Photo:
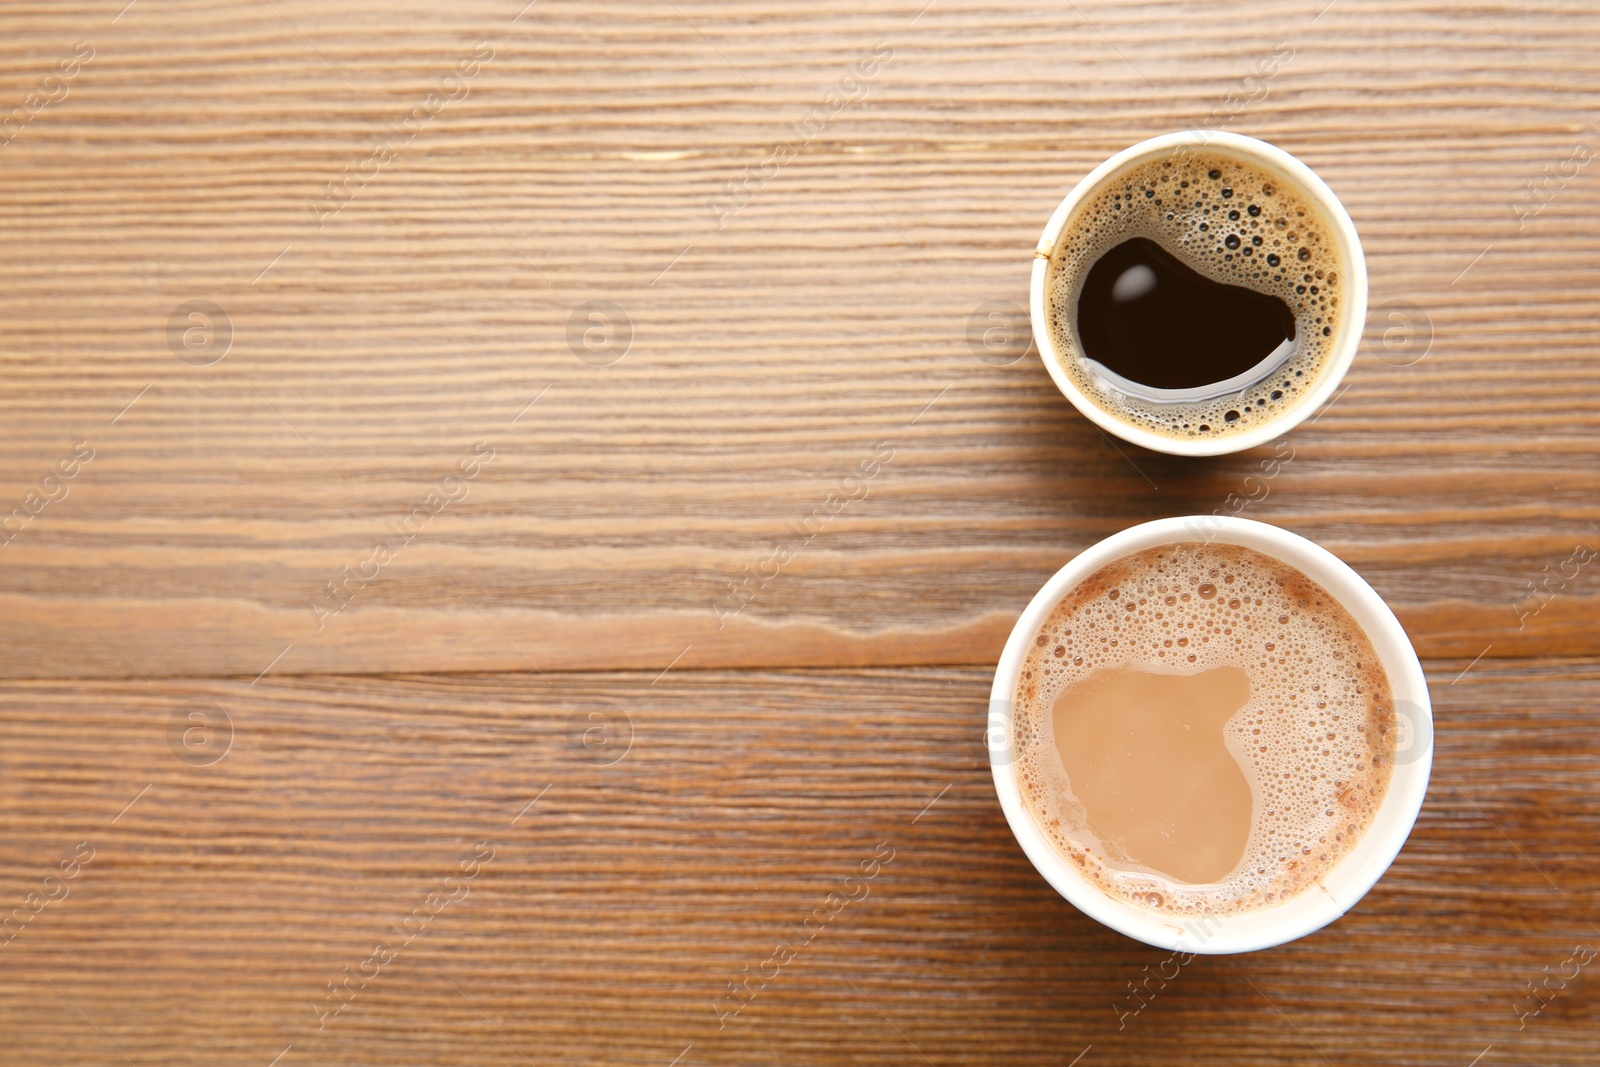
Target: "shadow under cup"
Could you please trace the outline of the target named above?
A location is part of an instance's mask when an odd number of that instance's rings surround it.
[[[1425,796],[1431,769],[1432,717],[1426,681],[1412,644],[1389,607],[1355,571],[1321,546],[1277,526],[1245,519],[1193,516],[1159,520],[1129,528],[1090,547],[1054,575],[1024,610],[1004,647],[992,689],[986,739],[996,790],[1011,830],[1033,865],[1058,892],[1085,914],[1128,936],[1161,948],[1192,953],[1227,954],[1271,947],[1302,937],[1337,919],[1357,903],[1387,870],[1409,835]],[[1199,541],[1235,545],[1259,551],[1301,572],[1333,595],[1367,634],[1387,675],[1395,701],[1399,734],[1390,785],[1362,839],[1318,884],[1273,905],[1232,914],[1192,917],[1168,915],[1108,896],[1065,859],[1034,820],[1023,799],[1014,759],[1013,702],[1028,648],[1056,605],[1085,579],[1112,562],[1144,550],[1170,544]]]
[[[1360,344],[1366,315],[1368,284],[1363,251],[1353,223],[1334,192],[1302,162],[1276,146],[1243,135],[1203,131],[1188,131],[1151,138],[1114,155],[1079,182],[1053,213],[1036,247],[1030,293],[1030,312],[1035,343],[1045,367],[1063,394],[1088,418],[1105,431],[1144,448],[1176,455],[1217,455],[1241,451],[1275,440],[1314,413],[1335,391],[1349,367]],[[1130,408],[1150,399],[1096,371],[1074,351],[1062,351],[1051,325],[1051,287],[1068,239],[1094,230],[1085,223],[1087,210],[1127,175],[1168,159],[1182,160],[1195,156],[1214,156],[1238,162],[1291,192],[1317,214],[1332,244],[1341,273],[1341,302],[1330,344],[1325,345],[1311,377],[1278,406],[1276,400],[1265,410],[1249,407],[1247,425],[1218,433],[1179,436],[1150,429],[1166,416],[1135,415]],[[1270,369],[1246,382],[1233,383],[1247,391],[1271,377]],[[1093,258],[1076,269],[1068,284],[1081,285]],[[1240,226],[1253,221],[1227,222],[1204,215],[1219,226]],[[1115,239],[1145,235],[1133,228]],[[1063,361],[1073,361],[1073,371]]]

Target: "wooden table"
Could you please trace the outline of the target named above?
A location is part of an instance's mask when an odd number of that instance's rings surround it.
[[[1600,803],[1600,563],[1572,563],[1599,549],[1600,14],[1591,3],[1310,0],[1256,3],[670,2],[88,0],[0,10],[0,298],[7,386],[0,393],[0,910],[15,917],[0,951],[0,1061],[22,1064],[668,1064],[824,1063],[1595,1064],[1600,1050]],[[1289,438],[1296,456],[1241,513],[1301,531],[1347,559],[1395,606],[1429,669],[1438,728],[1432,789],[1407,849],[1361,905],[1331,928],[1275,951],[1193,961],[1138,1002],[1128,986],[1172,967],[1164,954],[1101,928],[1058,898],[1018,851],[994,797],[981,737],[991,668],[1018,612],[1048,575],[1094,540],[1145,519],[1221,508],[1268,452],[1187,462],[1112,444],[1059,396],[1021,333],[986,350],[972,333],[1025,303],[1033,241],[1061,196],[1099,160],[1146,135],[1204,124],[1273,139],[1317,168],[1347,204],[1367,247],[1374,310],[1345,392]]]

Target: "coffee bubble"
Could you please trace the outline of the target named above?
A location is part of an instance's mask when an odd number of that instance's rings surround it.
[[[1332,223],[1320,207],[1262,166],[1214,149],[1188,149],[1140,163],[1113,179],[1077,207],[1052,255],[1046,291],[1050,332],[1060,365],[1087,399],[1119,420],[1167,438],[1187,441],[1234,437],[1280,417],[1310,395],[1332,363],[1332,354],[1347,329],[1345,282],[1351,275]],[[1178,400],[1137,395],[1100,373],[1085,356],[1077,333],[1078,299],[1091,267],[1109,250],[1136,237],[1151,240],[1190,269],[1212,281],[1276,297],[1289,307],[1295,326],[1291,354],[1263,376],[1217,397]]]
[[[1395,697],[1371,641],[1344,607],[1319,584],[1286,564],[1242,546],[1184,541],[1136,553],[1094,572],[1060,601],[1029,645],[1013,703],[1009,745],[991,736],[996,718],[992,704],[990,749],[1016,764],[1024,802],[1039,827],[1074,868],[1113,897],[1175,915],[1225,914],[1267,906],[1316,885],[1360,840],[1383,802],[1395,765],[1412,762],[1432,751],[1427,712]],[[1191,676],[1223,667],[1241,668],[1249,677],[1249,697],[1224,727],[1226,741],[1251,789],[1253,816],[1243,857],[1224,879],[1203,885],[1178,882],[1123,859],[1114,843],[1100,840],[1075,797],[1054,737],[1054,707],[1060,694],[1099,671],[1126,668],[1153,673]]]

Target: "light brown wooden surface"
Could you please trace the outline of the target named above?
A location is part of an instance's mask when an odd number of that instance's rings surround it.
[[[0,313],[0,516],[9,515],[81,441],[94,455],[0,550],[0,912],[15,907],[83,840],[96,858],[0,955],[0,1060],[217,1064],[312,1063],[639,1063],[798,1062],[1014,1062],[1085,1063],[1587,1063],[1600,1041],[1592,967],[1518,1030],[1516,999],[1583,941],[1595,946],[1600,570],[1532,592],[1581,546],[1600,550],[1600,163],[1526,192],[1600,144],[1599,11],[1580,3],[929,4],[422,2],[109,1],[0,7]],[[979,747],[988,672],[1017,613],[1048,575],[1096,539],[1141,520],[1221,508],[1270,451],[1196,463],[1111,444],[1060,397],[1034,355],[997,367],[972,351],[968,318],[988,300],[1025,304],[1032,243],[1060,197],[1092,166],[1133,140],[1207,122],[1267,54],[1292,56],[1223,126],[1278,142],[1319,170],[1349,208],[1366,245],[1374,310],[1346,392],[1288,439],[1296,457],[1242,513],[1307,534],[1346,558],[1393,604],[1430,668],[1440,722],[1435,782],[1412,842],[1371,896],[1339,924],[1281,951],[1195,963],[1120,1033],[1112,1004],[1159,954],[1098,928],[1052,894],[1006,832]],[[475,886],[323,1031],[310,1005],[483,839],[499,850]],[[719,1031],[711,1002],[884,840],[897,857],[747,1011]],[[495,458],[321,628],[310,604],[483,441]],[[742,613],[720,621],[714,603],[876,451],[893,457]],[[721,226],[707,203],[769,156],[860,60],[889,52],[862,90]],[[321,227],[313,204],[476,51],[479,71]],[[208,367],[179,361],[168,339],[174,309],[197,299],[224,309],[232,347]],[[633,342],[610,366],[581,361],[567,340],[574,310],[601,299],[626,311]],[[195,699],[229,717],[233,748],[205,768],[168,731]],[[598,700],[634,735],[626,757],[600,768],[573,725]],[[44,81],[81,43],[94,55],[66,82]],[[5,127],[41,91],[58,100]]]

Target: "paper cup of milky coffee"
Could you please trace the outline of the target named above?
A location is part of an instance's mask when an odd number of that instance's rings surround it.
[[[1334,921],[1358,903],[1389,867],[1406,840],[1422,805],[1431,771],[1432,717],[1426,681],[1415,651],[1394,613],[1362,577],[1330,552],[1305,538],[1267,523],[1241,519],[1194,516],[1156,520],[1124,530],[1084,550],[1045,584],[1021,615],[1006,644],[994,678],[986,739],[996,791],[1009,825],[1027,857],[1046,880],[1080,911],[1125,935],[1161,948],[1192,953],[1223,954],[1265,949],[1302,937]],[[1021,672],[1029,651],[1059,602],[1108,565],[1148,549],[1186,542],[1249,548],[1292,568],[1322,587],[1364,631],[1388,679],[1396,710],[1392,776],[1363,836],[1313,884],[1268,906],[1224,914],[1172,915],[1117,898],[1087,877],[1048,837],[1023,798],[1013,731]]]
[[[1151,138],[1116,154],[1083,178],[1053,213],[1036,247],[1030,294],[1032,331],[1041,360],[1060,390],[1083,415],[1107,432],[1142,447],[1175,455],[1216,455],[1244,450],[1276,439],[1316,412],[1335,392],[1354,358],[1364,330],[1368,291],[1365,260],[1355,226],[1334,192],[1311,169],[1286,151],[1255,138],[1225,132],[1186,131]],[[1224,380],[1205,404],[1178,404],[1172,392],[1157,398],[1139,395],[1128,382],[1090,360],[1077,330],[1074,302],[1093,261],[1127,236],[1148,236],[1162,244],[1180,244],[1240,286],[1266,291],[1274,286],[1306,313],[1293,344],[1285,343],[1286,373],[1276,380],[1268,372]],[[1142,212],[1150,205],[1130,184],[1143,175],[1165,176],[1187,166],[1185,187],[1154,185],[1147,191],[1166,193],[1178,221],[1155,215],[1154,228],[1190,225],[1190,231],[1163,236],[1123,221],[1133,213],[1106,211],[1109,198],[1127,195]],[[1209,168],[1193,171],[1196,159],[1245,168],[1255,177],[1253,215],[1239,215],[1247,189],[1237,199],[1204,201],[1198,194]],[[1309,228],[1317,239],[1308,249],[1297,230]],[[1304,291],[1314,286],[1329,291],[1313,296]],[[1306,299],[1323,301],[1306,311]],[[1328,286],[1326,272],[1338,276]]]

